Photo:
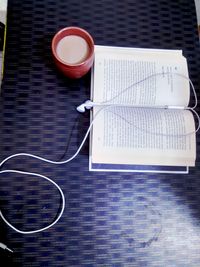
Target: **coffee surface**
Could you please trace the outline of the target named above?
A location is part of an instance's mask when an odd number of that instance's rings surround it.
[[[68,64],[78,64],[84,61],[87,57],[89,52],[89,48],[88,44],[82,37],[75,35],[69,35],[60,40],[57,46],[56,52],[57,52],[58,57],[63,61]]]

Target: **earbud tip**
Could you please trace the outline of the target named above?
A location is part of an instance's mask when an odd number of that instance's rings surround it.
[[[78,112],[83,113],[85,112],[85,106],[86,105],[82,104],[78,106],[77,109]]]

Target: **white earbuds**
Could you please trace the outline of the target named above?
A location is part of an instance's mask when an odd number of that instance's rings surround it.
[[[88,110],[95,106],[95,105],[99,105],[98,104],[91,101],[92,100],[88,100],[86,101],[82,104],[77,107],[77,111],[83,113],[84,113],[87,108]]]

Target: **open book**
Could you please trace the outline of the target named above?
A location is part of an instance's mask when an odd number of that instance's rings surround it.
[[[196,149],[195,124],[193,115],[191,111],[185,108],[189,105],[190,95],[190,87],[188,78],[188,71],[186,58],[182,54],[182,50],[162,50],[96,46],[94,67],[92,71],[91,90],[91,97],[94,103],[97,103],[93,108],[91,112],[93,121],[93,126],[90,138],[90,170],[125,171],[176,172],[188,172],[188,166],[195,166]]]

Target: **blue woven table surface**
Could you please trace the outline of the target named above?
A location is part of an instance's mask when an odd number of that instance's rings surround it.
[[[200,51],[197,32],[195,8],[193,0],[142,0],[134,0],[114,1],[110,0],[94,1],[69,0],[65,1],[43,0],[8,0],[8,21],[5,62],[5,73],[1,92],[0,115],[0,160],[14,153],[24,152],[31,153],[53,160],[62,160],[72,155],[80,143],[89,125],[89,113],[78,114],[75,107],[90,97],[90,73],[81,79],[72,81],[64,77],[56,68],[51,57],[51,41],[55,33],[61,28],[74,25],[86,29],[93,37],[96,44],[103,45],[172,49],[181,49],[187,58],[190,76],[199,94]],[[55,166],[32,159],[20,158],[11,160],[3,168],[36,172],[50,177],[60,185],[66,195],[66,208],[63,216],[55,226],[44,232],[32,235],[22,235],[15,232],[0,221],[0,241],[5,243],[15,251],[12,255],[1,251],[1,258],[4,257],[6,264],[1,266],[65,267],[72,266],[106,266],[125,267],[129,266],[168,267],[200,267],[200,189],[199,134],[197,134],[197,156],[196,167],[191,169],[189,175],[111,173],[88,172],[88,141],[75,160],[65,165]],[[10,221],[17,227],[24,230],[31,230],[43,227],[54,220],[60,205],[60,196],[58,191],[45,181],[35,177],[10,174],[5,174],[0,176],[0,203],[1,209]]]

